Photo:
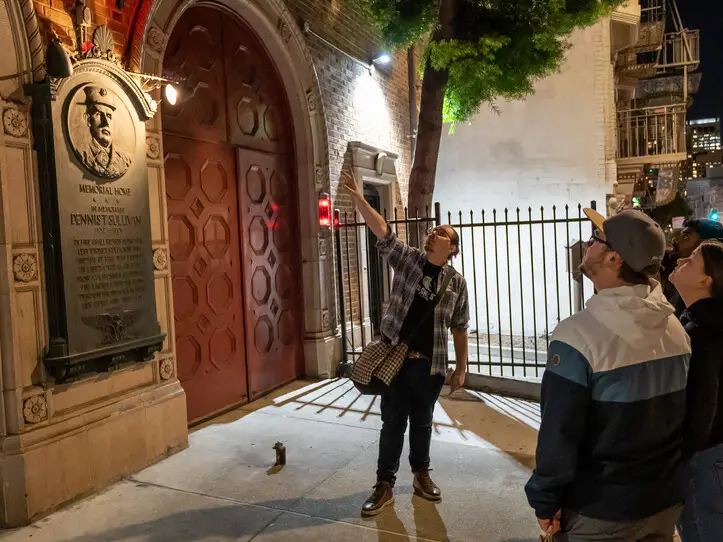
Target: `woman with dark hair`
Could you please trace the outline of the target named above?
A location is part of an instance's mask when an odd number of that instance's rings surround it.
[[[684,426],[683,445],[684,452],[691,458],[690,473],[690,485],[679,530],[684,542],[723,542],[723,243],[715,241],[706,241],[693,251],[690,257],[679,260],[678,266],[670,278],[687,307],[680,318],[691,339],[692,351],[687,388],[687,412]]]

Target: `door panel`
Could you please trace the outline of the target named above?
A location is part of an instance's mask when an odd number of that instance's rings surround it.
[[[224,146],[165,134],[164,139],[166,181],[169,219],[169,241],[175,314],[177,362],[179,378],[188,396],[188,419],[192,421],[234,404],[248,400],[245,357],[245,339],[237,199],[233,150]]]
[[[164,59],[163,68],[164,74],[184,80],[179,90],[180,94],[177,104],[172,107],[163,99],[163,132],[211,142],[225,142],[227,138],[226,100],[223,49],[223,14],[216,10],[200,7],[189,9],[180,19],[170,36]]]
[[[245,251],[244,268],[246,280],[248,354],[247,358],[250,398],[254,398],[273,388],[296,378],[299,374],[298,368],[302,354],[302,328],[301,294],[295,204],[295,191],[290,183],[288,158],[240,148],[237,153],[241,184],[246,188],[240,195]]]
[[[272,63],[268,61],[267,54],[254,35],[249,31],[240,30],[238,22],[232,19],[227,19],[224,24],[225,71],[227,79],[228,98],[227,102],[228,136],[230,143],[235,146],[254,149],[276,154],[286,154],[291,152],[290,137],[293,130],[283,88]]]

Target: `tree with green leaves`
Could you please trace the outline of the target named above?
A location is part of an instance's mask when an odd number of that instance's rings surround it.
[[[423,76],[416,149],[409,185],[409,213],[431,207],[443,123],[463,122],[474,115],[485,102],[492,104],[496,98],[520,99],[533,92],[534,81],[554,73],[563,62],[568,45],[567,37],[577,27],[589,26],[616,7],[625,4],[627,0],[364,0],[381,31],[387,45],[393,48],[407,47],[427,37],[428,41],[423,57]]]

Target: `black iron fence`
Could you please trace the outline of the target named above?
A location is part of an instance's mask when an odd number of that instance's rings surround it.
[[[580,205],[550,208],[457,212],[444,212],[438,202],[431,213],[395,213],[390,217],[383,211],[385,218],[397,235],[407,242],[416,238],[422,239],[429,227],[449,223],[460,235],[460,255],[451,262],[467,279],[470,301],[469,370],[476,373],[517,378],[539,378],[546,363],[546,353],[551,333],[559,322],[578,311],[593,292],[592,286],[577,270],[583,254],[583,243],[591,235],[591,226]],[[356,214],[336,210],[335,215],[335,253],[340,321],[342,334],[342,363],[353,362],[367,343],[379,337],[379,327],[393,272],[376,250],[376,238]],[[450,339],[450,359],[454,362],[454,350]]]

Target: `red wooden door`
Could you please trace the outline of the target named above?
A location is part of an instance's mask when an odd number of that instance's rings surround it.
[[[231,16],[209,7],[196,7],[184,13],[171,34],[164,61],[164,72],[185,80],[180,103],[175,106],[163,105],[165,168],[179,376],[187,394],[189,420],[195,420],[259,395],[299,376],[303,368],[300,279],[296,193],[293,178],[294,155],[290,137],[293,132],[283,86],[268,55],[251,30]]]
[[[164,139],[166,183],[169,218],[169,237],[174,303],[178,376],[187,394],[189,422],[248,400],[245,352],[245,334],[243,314],[243,292],[234,158],[232,149],[223,146],[165,134]]]
[[[296,217],[294,211],[294,192],[289,181],[289,163],[284,157],[245,149],[238,151],[238,164],[246,190],[241,196],[243,229],[246,236],[244,243],[247,247],[245,260],[247,312],[247,341],[249,345],[247,357],[250,395],[252,399],[285,382],[295,379],[301,372],[302,349],[301,290],[298,256]]]
[[[227,114],[230,140],[237,149],[237,163],[241,188],[239,192],[241,213],[246,298],[247,362],[250,398],[254,399],[267,391],[296,378],[303,372],[301,281],[296,189],[293,179],[294,163],[291,116],[280,79],[262,46],[251,32],[239,26],[233,18],[225,19],[224,37],[227,54],[225,60],[228,94]]]

